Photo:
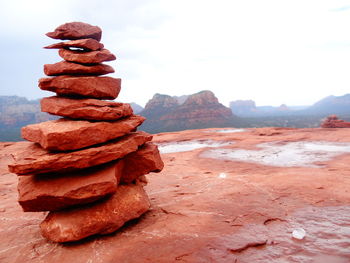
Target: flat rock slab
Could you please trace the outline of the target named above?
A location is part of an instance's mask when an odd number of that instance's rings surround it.
[[[106,49],[95,51],[86,52],[82,51],[77,51],[65,49],[60,49],[59,51],[59,55],[65,60],[71,62],[79,63],[84,64],[94,64],[101,63],[107,61],[112,61],[116,59],[116,56]]]
[[[49,76],[68,75],[103,75],[114,72],[114,70],[111,66],[104,64],[89,65],[89,66],[65,61],[61,61],[54,64],[45,64],[44,67],[44,73]]]
[[[74,172],[69,172],[62,174],[43,175],[19,176],[18,190],[19,194],[19,202],[24,212],[33,211],[53,211],[68,207],[73,205],[90,203],[115,192],[118,184],[116,176],[117,165],[115,161],[107,164],[81,170]]]
[[[97,50],[101,50],[104,46],[103,44],[94,39],[89,38],[87,39],[82,39],[69,41],[56,43],[48,46],[46,46],[43,48],[50,49],[56,49],[67,48],[65,49],[73,48],[77,48],[86,50],[90,51],[91,50],[93,51]]]
[[[29,174],[34,174],[58,172],[71,171],[94,166],[112,161],[123,157],[128,153],[136,151],[139,146],[152,139],[152,135],[141,131],[137,132],[134,132],[109,142],[105,144],[77,151],[57,153],[47,151],[37,144],[36,143],[28,144],[24,147],[22,152],[15,153],[12,155],[14,162],[9,165],[9,171],[20,175]]]
[[[49,113],[55,115],[66,117],[74,119],[80,119],[101,121],[106,120],[110,121],[115,120],[132,115],[133,111],[132,107],[127,103],[122,103],[110,101],[103,101],[95,99],[73,99],[65,97],[52,96],[41,99],[41,111]]]
[[[124,157],[121,161],[124,163],[120,179],[121,183],[130,183],[141,176],[147,174],[151,172],[159,172],[164,168],[164,164],[160,156],[158,148],[155,144],[149,142],[140,147],[138,151],[129,154]]]
[[[40,225],[42,235],[47,238],[55,242],[65,242],[76,241],[95,234],[108,234],[113,232],[120,228],[126,222],[132,219],[138,218],[150,208],[150,204],[147,196],[142,186],[130,184],[131,185],[123,185],[119,186],[116,193],[106,200],[87,206],[63,211],[51,212]]]
[[[59,95],[74,96],[80,96],[99,99],[115,99],[119,94],[121,87],[121,79],[119,78],[106,77],[88,76],[57,76],[59,77],[47,78],[41,78],[39,81],[39,86],[42,90],[46,90],[50,91],[55,92]]]
[[[66,23],[61,25],[58,27],[52,32],[47,33],[46,35],[51,38],[55,39],[68,40],[75,40],[80,39],[91,38],[96,40],[99,41],[101,40],[102,32],[101,28],[97,26],[93,26],[89,24],[81,22],[69,22],[71,23]]]
[[[21,131],[22,138],[34,142],[39,143],[44,149],[52,151],[66,151],[75,150],[101,143],[120,137],[136,129],[140,125],[142,124],[145,119],[144,117],[137,115],[128,117],[111,122],[94,122],[83,120],[72,120],[63,118],[61,119],[34,124],[23,127]]]

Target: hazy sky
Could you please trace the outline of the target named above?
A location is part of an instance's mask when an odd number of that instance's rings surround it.
[[[32,99],[50,95],[37,87],[37,81],[43,74],[43,64],[58,62],[57,50],[44,50],[43,46],[58,42],[43,35],[65,22],[80,21],[100,26],[103,31],[102,41],[107,49],[116,54],[118,60],[108,63],[115,68],[116,72],[113,76],[122,78],[122,91],[117,101],[129,102],[134,101],[143,106],[155,93],[175,95],[191,94],[206,89],[212,90],[223,104],[228,105],[229,101],[241,99],[254,99],[258,105],[308,105],[328,95],[342,95],[350,92],[350,1],[338,0],[196,0],[59,0],[55,1],[43,0],[0,0],[0,30],[1,34],[0,53],[0,95],[21,95]]]

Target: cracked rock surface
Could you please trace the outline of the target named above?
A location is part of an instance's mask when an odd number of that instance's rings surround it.
[[[165,167],[161,173],[147,175],[149,184],[145,187],[150,199],[152,209],[134,223],[128,223],[115,233],[105,236],[91,237],[81,241],[63,245],[49,242],[40,235],[39,224],[48,213],[23,213],[17,202],[17,176],[6,171],[6,165],[11,162],[11,154],[18,151],[28,143],[18,143],[0,143],[0,230],[0,262],[164,262],[235,262],[239,263],[266,262],[278,263],[285,262],[348,263],[350,258],[350,192],[347,186],[350,185],[350,153],[345,152],[321,160],[317,159],[313,166],[277,166],[243,160],[224,158],[209,158],[202,154],[214,148],[198,148],[194,150],[161,154]],[[158,134],[154,136],[153,143],[176,143],[182,141],[196,141],[235,142],[231,144],[218,144],[218,149],[246,150],[255,151],[260,149],[257,145],[264,143],[272,143],[282,145],[293,142],[327,142],[327,145],[350,142],[350,132],[346,129],[299,129],[265,128],[263,129],[247,129],[241,132],[231,133],[218,133],[217,129],[195,130]],[[307,234],[303,240],[292,239],[292,231],[302,227]]]

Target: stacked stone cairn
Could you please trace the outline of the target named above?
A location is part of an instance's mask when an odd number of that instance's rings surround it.
[[[116,60],[115,56],[100,43],[102,32],[99,27],[80,22],[62,24],[52,32],[46,34],[50,37],[67,41],[45,47],[51,49],[59,49],[59,54],[64,60],[58,63],[44,65],[44,73],[51,77],[39,79],[39,88],[53,92],[57,95],[41,99],[41,111],[63,117],[59,119],[26,126],[22,128],[22,137],[30,142],[24,151],[13,155],[14,161],[9,167],[10,171],[18,175],[19,203],[25,212],[50,211],[40,226],[42,235],[51,241],[58,242],[76,241],[95,234],[107,234],[115,231],[128,221],[139,217],[149,209],[150,204],[143,187],[147,181],[144,176],[150,172],[160,172],[164,165],[160,157],[157,146],[151,142],[153,136],[141,131],[136,131],[137,127],[142,124],[145,118],[134,114],[129,104],[107,101],[116,99],[121,89],[121,79],[103,76],[114,71],[112,67],[101,62]]]

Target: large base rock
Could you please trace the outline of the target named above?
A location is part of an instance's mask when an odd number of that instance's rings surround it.
[[[81,204],[90,203],[116,191],[118,182],[115,174],[119,174],[117,162],[107,164],[73,172],[66,173],[47,176],[38,175],[26,176],[19,176],[18,190],[19,194],[19,202],[25,212],[32,211],[54,211],[74,205]]]
[[[93,99],[73,99],[64,97],[53,96],[41,99],[41,111],[60,116],[67,117],[74,119],[97,120],[103,121],[104,120],[115,120],[132,115],[133,114],[133,110],[130,104],[125,103],[121,103],[109,101],[104,101]]]
[[[99,99],[113,99],[117,98],[121,88],[121,79],[119,78],[106,77],[86,76],[73,77],[71,76],[58,76],[60,77],[46,78],[41,78],[39,81],[39,86],[42,90],[46,90],[50,91],[55,92],[60,95],[81,96]]]
[[[40,225],[41,231],[43,236],[55,242],[66,242],[79,240],[94,234],[106,234],[114,232],[128,221],[139,217],[149,209],[150,205],[148,198],[142,186],[138,185],[121,185],[118,188],[116,193],[106,200],[98,202],[96,204],[64,211],[50,212],[44,221]]]
[[[160,156],[158,148],[155,144],[149,142],[144,145],[140,147],[138,151],[131,153],[125,156],[121,161],[123,163],[123,167],[120,180],[123,183],[130,183],[141,176],[147,174],[151,172],[159,172],[164,168],[164,164]]]
[[[72,40],[88,38],[96,39],[97,41],[101,41],[102,31],[98,26],[93,26],[89,24],[81,22],[69,22],[71,23],[66,23],[62,25],[61,25],[54,30],[54,32],[50,32],[46,34],[49,37],[55,39],[68,40]]]
[[[111,66],[104,64],[89,65],[89,66],[65,61],[61,61],[54,64],[45,64],[44,67],[44,73],[49,76],[68,75],[103,75],[114,72],[114,70]]]
[[[44,47],[44,48],[48,49],[52,49],[71,48],[78,48],[83,49],[87,51],[93,50],[99,50],[103,48],[104,46],[103,44],[94,39],[89,38],[87,39],[74,40],[70,41],[57,43]]]
[[[109,142],[105,144],[77,151],[57,153],[50,152],[42,148],[37,144],[34,143],[26,145],[22,152],[16,153],[12,155],[14,162],[8,166],[10,171],[19,175],[71,171],[89,167],[109,162],[123,157],[128,153],[136,151],[140,145],[141,145],[152,139],[152,135],[141,131],[137,132],[134,132]]]
[[[110,52],[109,50],[105,49],[98,51],[85,52],[69,50],[67,49],[60,49],[59,51],[59,55],[65,60],[70,62],[74,62],[84,64],[92,64],[101,63],[107,61],[112,61],[116,59],[115,55]]]
[[[137,115],[132,116],[111,122],[99,122],[81,121],[66,119],[62,119],[33,124],[26,126],[22,128],[22,137],[27,140],[39,143],[44,149],[54,151],[63,151],[79,149],[108,141],[122,136],[136,129],[140,125],[142,124],[145,119],[144,117]]]

